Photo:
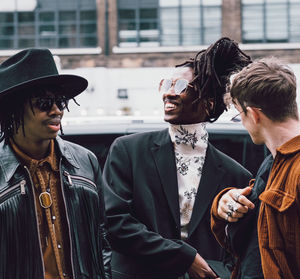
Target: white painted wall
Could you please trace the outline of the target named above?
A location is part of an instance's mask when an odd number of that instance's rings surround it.
[[[174,68],[122,68],[112,69],[97,67],[99,68],[81,68],[73,70],[62,70],[61,73],[73,74],[77,74],[84,77],[88,80],[89,85],[86,91],[75,98],[80,105],[79,107],[71,101],[69,106],[70,112],[65,112],[65,119],[83,117],[87,118],[92,117],[120,116],[125,115],[126,107],[129,115],[138,118],[152,117],[163,120],[163,106],[161,96],[158,91],[158,87],[159,83],[162,78],[170,77]],[[300,64],[289,64],[297,76],[298,88],[300,88]],[[121,99],[117,98],[118,89],[127,89],[128,95],[128,99]],[[236,111],[229,111],[222,116],[222,119],[229,119]],[[298,103],[300,106],[300,92],[297,98]]]

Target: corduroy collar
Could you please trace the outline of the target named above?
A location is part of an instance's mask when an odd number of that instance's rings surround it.
[[[278,148],[277,149],[278,152],[284,155],[286,155],[298,152],[299,150],[300,152],[300,135],[298,135],[285,143]]]

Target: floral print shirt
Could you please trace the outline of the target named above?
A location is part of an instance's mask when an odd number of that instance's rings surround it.
[[[208,134],[206,128],[206,123],[196,123],[198,124],[176,125],[171,124],[169,127],[169,132],[174,148],[177,172],[177,176],[179,195],[180,216],[181,226],[181,237],[184,241],[188,236],[188,225],[190,221],[195,199],[200,181],[208,143]]]

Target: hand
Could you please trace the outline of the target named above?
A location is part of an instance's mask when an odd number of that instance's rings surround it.
[[[190,267],[188,271],[189,276],[193,279],[206,278],[217,278],[216,274],[215,274],[204,259],[197,253],[195,258],[194,261]]]
[[[218,206],[218,216],[224,219],[229,222],[236,222],[241,218],[248,212],[249,208],[252,209],[255,207],[253,203],[245,197],[248,196],[251,192],[251,187],[247,187],[243,189],[234,189],[230,190],[223,195],[219,201]]]

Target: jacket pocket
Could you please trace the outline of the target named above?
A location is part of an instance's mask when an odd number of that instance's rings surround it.
[[[12,186],[10,186],[6,188],[1,192],[0,193],[0,204],[5,201],[9,199],[9,198],[18,194],[24,195],[26,194],[26,190],[25,188],[26,182],[25,180],[21,180],[21,181]]]
[[[72,175],[70,174],[66,171],[64,171],[63,174],[67,177],[68,183],[70,187],[75,186],[73,185],[87,187],[92,190],[97,191],[97,185],[91,180],[82,176],[76,175]]]
[[[260,195],[260,199],[269,206],[270,206],[280,212],[283,212],[287,210],[292,206],[295,201],[295,197],[285,192],[278,190],[269,190],[265,191]]]
[[[260,196],[262,203],[261,207],[260,222],[261,226],[260,229],[260,239],[261,237],[263,247],[272,249],[276,249],[292,251],[294,250],[295,240],[296,227],[298,222],[297,210],[295,206],[296,197],[293,196],[285,192],[278,190],[268,190],[263,192]]]

